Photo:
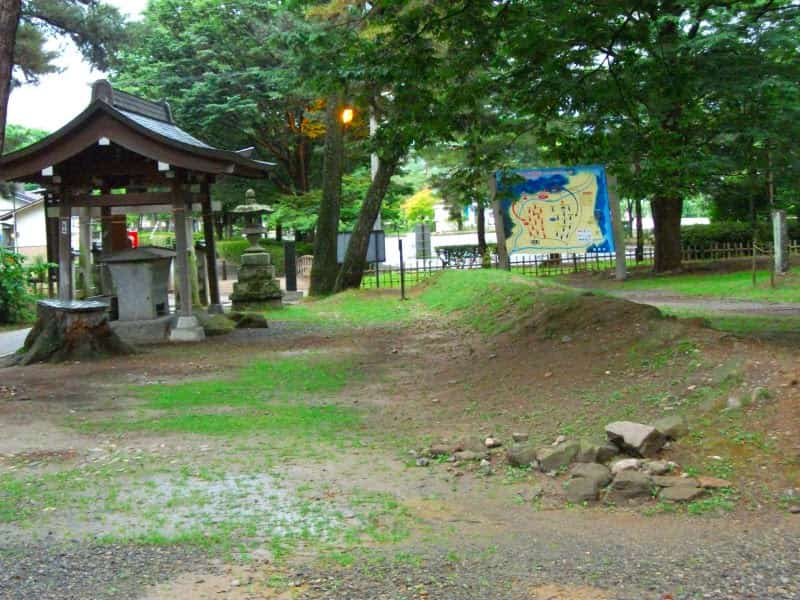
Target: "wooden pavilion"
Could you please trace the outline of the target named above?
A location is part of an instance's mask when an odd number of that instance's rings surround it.
[[[101,218],[104,252],[126,250],[125,209],[134,212],[172,212],[174,216],[176,251],[175,266],[176,287],[181,298],[179,315],[183,317],[191,316],[191,291],[188,257],[190,241],[186,226],[187,213],[195,207],[201,210],[207,252],[210,259],[206,260],[211,307],[221,308],[216,266],[210,185],[222,176],[263,177],[272,164],[250,159],[251,149],[231,151],[214,148],[176,126],[168,104],[152,102],[115,89],[104,79],[93,84],[91,103],[81,114],[59,130],[31,146],[0,157],[0,181],[35,183],[47,189],[48,204],[58,217],[48,218],[48,245],[58,266],[59,300],[72,300],[71,217],[77,214],[86,219],[93,214]]]

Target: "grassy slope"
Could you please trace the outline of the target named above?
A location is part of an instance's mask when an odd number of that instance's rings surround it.
[[[757,286],[753,286],[750,272],[742,271],[730,273],[698,274],[654,277],[645,279],[636,279],[625,282],[621,288],[627,290],[664,290],[684,295],[772,302],[800,302],[800,274],[794,272],[778,279],[774,289],[770,287],[768,271],[757,272]]]

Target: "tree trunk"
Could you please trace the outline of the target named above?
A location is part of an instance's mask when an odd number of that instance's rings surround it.
[[[635,259],[637,263],[643,261],[644,257],[643,244],[644,242],[642,216],[642,202],[640,197],[635,200],[635,218],[636,242]]]
[[[341,197],[344,145],[343,128],[339,119],[340,110],[342,103],[340,93],[329,96],[326,102],[326,128],[323,167],[322,196],[319,209],[313,254],[314,258],[310,278],[310,295],[324,295],[334,291],[338,271],[337,258],[337,239]]]
[[[478,252],[480,257],[482,257],[486,254],[487,248],[485,229],[485,208],[484,203],[479,201],[477,204],[476,217],[478,244]]]
[[[19,21],[21,8],[21,0],[0,0],[0,156],[3,153],[7,120],[7,112],[8,102],[11,90],[11,81],[14,62],[14,53],[17,29]]]
[[[280,222],[276,223],[275,231],[276,241],[282,241],[283,237],[283,229],[282,225]]]
[[[336,280],[335,291],[340,291],[350,288],[356,288],[360,287],[365,268],[371,230],[379,213],[391,179],[400,158],[391,158],[379,161],[377,172],[369,187],[356,224],[349,241],[347,251],[340,271]]]
[[[651,203],[654,222],[655,250],[654,272],[665,272],[681,269],[681,240],[680,225],[683,203],[683,199],[678,197],[658,196]]]

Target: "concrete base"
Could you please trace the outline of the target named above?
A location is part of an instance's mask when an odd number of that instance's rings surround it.
[[[224,314],[224,312],[223,308],[221,304],[213,304],[213,303],[208,305],[207,310],[208,314]]]
[[[288,304],[298,303],[302,299],[304,294],[302,290],[295,291],[283,291],[283,303]]]
[[[124,342],[135,345],[141,345],[162,343],[167,342],[173,318],[172,314],[155,319],[147,320],[123,321],[114,321],[110,322],[111,328]]]
[[[193,342],[202,341],[206,338],[204,331],[198,320],[195,316],[179,316],[177,322],[170,333],[169,338],[170,342]]]

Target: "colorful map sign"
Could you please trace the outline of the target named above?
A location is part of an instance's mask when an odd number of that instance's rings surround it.
[[[614,252],[614,244],[608,192],[605,171],[602,166],[577,166],[575,167],[528,169],[497,174],[497,196],[507,253]]]

